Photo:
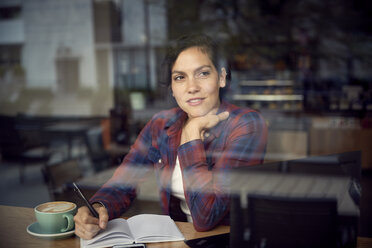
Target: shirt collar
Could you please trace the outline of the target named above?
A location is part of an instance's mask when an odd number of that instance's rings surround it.
[[[175,134],[180,130],[181,130],[184,123],[186,122],[187,118],[187,114],[180,108],[176,108],[176,112],[173,117],[171,117],[165,125],[165,129],[167,130],[167,134],[170,136]]]

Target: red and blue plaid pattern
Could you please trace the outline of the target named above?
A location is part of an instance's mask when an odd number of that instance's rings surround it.
[[[130,151],[109,181],[92,197],[91,202],[101,202],[108,210],[110,219],[118,217],[122,215],[136,196],[136,185],[144,181],[148,172],[154,170],[156,175],[160,194],[161,205],[165,214],[169,214],[169,204],[171,193],[171,179],[177,156],[178,156],[182,173],[186,201],[190,210],[195,229],[199,231],[206,231],[222,223],[227,224],[229,217],[229,180],[226,172],[231,168],[259,164],[263,162],[267,139],[267,129],[265,121],[259,113],[251,109],[238,107],[222,101],[218,112],[229,111],[229,118],[206,132],[204,140],[194,140],[179,146],[183,126],[188,116],[179,108],[163,111],[157,114],[151,119],[140,133]]]

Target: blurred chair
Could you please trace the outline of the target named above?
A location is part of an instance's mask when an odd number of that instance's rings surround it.
[[[0,131],[0,149],[2,160],[11,163],[15,163],[20,165],[19,179],[22,184],[24,182],[26,166],[33,165],[38,165],[42,164],[46,165],[49,161],[51,156],[48,143],[44,142],[39,129],[25,126],[22,127],[21,123],[17,123],[16,118],[8,116],[0,116],[0,122],[1,126]]]
[[[286,163],[286,167],[287,167],[285,172],[321,175],[346,176],[351,178],[351,183],[349,189],[349,193],[353,200],[355,204],[359,205],[361,197],[361,161],[362,155],[361,151],[352,151],[350,152],[346,152],[328,155],[316,156],[293,160],[288,161],[284,161],[281,163]]]
[[[356,180],[360,181],[361,162],[361,151],[352,151],[354,152],[349,152],[317,156],[311,156],[303,158],[286,161],[287,165],[286,172],[295,173],[314,174],[319,175],[350,176]]]
[[[338,240],[337,209],[337,203],[336,199],[322,198],[293,198],[264,195],[248,194],[248,219],[251,232],[249,242],[251,247],[288,247],[338,247],[339,239]]]
[[[110,166],[111,164],[111,160],[109,154],[106,152],[103,141],[103,137],[102,128],[100,127],[94,127],[96,128],[91,128],[86,134],[86,143],[89,157],[95,171],[96,172],[100,171]]]
[[[82,173],[77,159],[72,159],[45,166],[42,169],[42,171],[45,181],[47,184],[49,193],[52,200],[62,200],[71,201],[75,202],[76,197],[73,191],[72,182],[76,181],[82,177]]]

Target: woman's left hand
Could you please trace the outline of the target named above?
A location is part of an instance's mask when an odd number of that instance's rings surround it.
[[[182,132],[181,141],[181,145],[192,140],[199,139],[201,139],[203,134],[206,129],[209,129],[215,126],[220,122],[227,119],[229,116],[229,112],[225,111],[217,115],[216,112],[213,112],[208,114],[204,116],[194,118],[188,121],[184,127]]]

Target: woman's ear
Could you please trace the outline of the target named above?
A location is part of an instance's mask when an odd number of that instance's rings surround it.
[[[221,88],[225,87],[226,85],[226,77],[227,75],[226,70],[223,66],[221,69],[221,72],[219,78],[219,83]]]

